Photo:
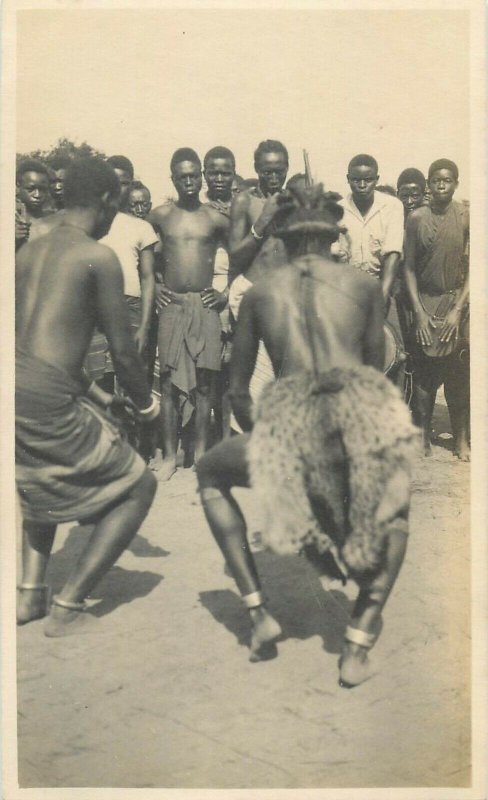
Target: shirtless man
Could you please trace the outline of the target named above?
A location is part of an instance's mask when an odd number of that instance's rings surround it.
[[[231,284],[235,277],[241,274],[245,277],[248,286],[256,281],[266,268],[283,261],[284,253],[280,242],[268,240],[272,230],[272,223],[278,211],[278,200],[286,179],[288,168],[288,153],[283,143],[273,140],[265,140],[259,144],[254,154],[254,164],[258,179],[258,184],[249,190],[238,193],[235,197],[231,210],[231,227],[229,239],[231,262]]]
[[[46,218],[45,203],[49,194],[49,173],[47,167],[40,161],[33,159],[25,159],[19,165],[16,172],[17,202],[15,220],[15,240],[16,250],[30,238],[33,238],[37,228],[42,224],[42,220]]]
[[[159,330],[158,341],[162,406],[162,436],[164,452],[163,466],[158,474],[158,480],[168,480],[176,471],[177,429],[179,412],[181,412],[183,426],[189,422],[195,405],[195,461],[202,456],[207,447],[209,425],[216,375],[220,369],[220,325],[219,312],[226,306],[227,296],[212,287],[215,257],[218,244],[227,239],[229,223],[226,217],[210,206],[201,204],[199,196],[202,185],[201,161],[191,148],[181,148],[174,153],[170,164],[173,183],[178,194],[178,200],[158,207],[152,211],[148,218],[159,235],[162,243],[163,274],[156,288],[157,303],[159,311]]]
[[[204,158],[204,175],[207,186],[206,200],[210,205],[230,220],[230,212],[233,196],[233,188],[236,175],[234,154],[227,147],[217,146],[207,152]],[[214,408],[215,420],[219,439],[230,434],[230,420],[231,412],[229,395],[229,371],[232,334],[228,303],[220,312],[221,330],[221,370],[217,377]],[[214,268],[213,286],[216,290],[225,293],[228,298],[229,265],[228,245],[226,241],[223,246],[219,246],[216,253]]]
[[[96,323],[106,331],[118,379],[133,403],[134,412],[147,423],[159,416],[159,404],[151,399],[142,362],[130,331],[121,268],[112,250],[94,240],[105,235],[118,209],[119,185],[113,169],[97,158],[75,160],[68,170],[65,183],[65,210],[61,222],[46,236],[22,247],[16,258],[16,478],[23,518],[23,564],[17,615],[19,625],[45,616],[47,609],[47,589],[44,580],[57,524],[76,520],[96,526],[59,595],[54,598],[45,629],[46,636],[62,636],[91,629],[97,622],[84,612],[84,600],[125,549],[141,525],[151,505],[155,491],[155,478],[135,451],[125,442],[109,412],[89,400],[107,404],[107,398],[83,376],[82,367]]]
[[[379,633],[381,612],[398,573],[406,550],[409,497],[409,461],[416,435],[397,389],[380,373],[384,359],[383,302],[380,284],[354,268],[331,261],[330,246],[339,234],[338,222],[343,212],[337,204],[340,195],[324,195],[320,186],[296,192],[298,206],[275,232],[284,240],[290,261],[279,268],[279,281],[275,274],[262,277],[243,297],[234,343],[231,367],[231,396],[234,412],[245,433],[215,445],[198,463],[197,471],[204,513],[252,618],[251,662],[275,656],[280,627],[265,607],[254,560],[249,548],[244,519],[231,492],[233,486],[252,486],[266,514],[262,540],[277,552],[294,552],[316,540],[318,551],[330,550],[335,536],[335,557],[361,586],[340,663],[340,676],[344,685],[357,685],[368,677],[368,653]],[[263,393],[253,413],[249,386],[260,339],[264,341],[278,379]],[[377,554],[371,560],[362,558],[370,549]],[[321,508],[324,525],[317,527]],[[313,500],[318,511],[311,513]]]

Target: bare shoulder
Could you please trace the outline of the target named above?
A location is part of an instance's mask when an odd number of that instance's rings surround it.
[[[382,297],[382,290],[380,280],[357,268],[349,264],[339,264],[340,272],[347,282],[349,290],[351,290],[364,300],[369,299],[374,300],[375,298]]]
[[[215,222],[219,222],[223,216],[215,207],[208,203],[202,203],[200,208],[200,212],[202,212],[210,219]]]
[[[250,203],[250,199],[249,192],[245,191],[246,192],[241,192],[235,195],[232,201],[231,210],[231,214],[241,214],[247,211]]]
[[[417,226],[419,222],[427,216],[430,212],[430,208],[426,206],[422,206],[422,207],[415,209],[408,215],[407,220],[407,227],[411,228]]]
[[[109,246],[97,241],[91,241],[79,246],[79,259],[83,261],[90,268],[109,270],[121,270],[118,259],[114,252]]]
[[[173,201],[167,201],[161,205],[151,210],[149,214],[146,219],[147,222],[153,225],[163,222],[171,213],[174,209],[175,205]]]
[[[201,209],[208,219],[212,227],[219,230],[226,230],[229,226],[229,219],[223,214],[211,205],[206,204],[202,204]]]
[[[239,310],[239,318],[242,314],[242,311],[249,313],[263,297],[266,297],[266,279],[263,278],[249,288],[245,293],[242,299]]]

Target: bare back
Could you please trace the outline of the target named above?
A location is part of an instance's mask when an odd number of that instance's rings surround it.
[[[202,291],[212,285],[215,256],[218,244],[227,239],[229,220],[210,206],[202,205],[190,211],[173,203],[155,209],[149,219],[161,236],[164,273],[164,282],[170,290],[181,293]]]
[[[274,272],[258,288],[259,299],[255,298],[255,313],[263,341],[270,355],[276,374],[285,375],[299,371],[316,369],[320,372],[337,366],[346,367],[365,363],[365,345],[370,334],[371,325],[375,325],[380,339],[383,335],[383,315],[381,291],[378,282],[366,281],[355,269],[345,270],[343,265],[315,256],[306,256]],[[377,302],[377,315],[373,310],[375,295]],[[375,365],[380,366],[383,360],[383,354]]]
[[[16,345],[31,355],[59,367],[78,379],[96,325],[102,329],[107,337],[118,375],[123,386],[135,401],[143,404],[149,396],[142,362],[138,356],[130,330],[129,319],[123,292],[123,279],[121,267],[113,251],[90,237],[78,226],[60,223],[47,235],[21,248],[16,258]]]
[[[381,370],[384,358],[383,299],[379,282],[347,265],[339,264],[318,255],[307,255],[274,270],[251,288],[246,294],[241,304],[232,355],[231,388],[233,397],[249,397],[249,387],[260,339],[262,339],[271,359],[276,378],[304,371],[324,372],[334,367],[346,368],[366,364]]]

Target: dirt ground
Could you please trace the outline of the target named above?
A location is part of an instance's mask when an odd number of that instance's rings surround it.
[[[19,782],[21,787],[97,787],[239,788],[468,786],[470,782],[469,466],[452,457],[446,406],[437,404],[435,425],[439,438],[431,459],[419,459],[415,472],[409,549],[402,573],[386,610],[384,630],[372,654],[377,672],[365,685],[350,691],[338,687],[337,661],[355,590],[354,585],[324,584],[302,557],[278,558],[262,550],[255,555],[272,609],[285,631],[277,660],[254,664],[248,662],[249,620],[212,539],[195,492],[195,473],[181,469],[168,484],[161,484],[149,516],[132,545],[98,587],[91,601],[101,633],[62,641],[44,638],[42,620],[18,629]],[[50,570],[52,589],[59,590],[73,560],[85,541],[86,530],[73,525],[60,527]],[[259,530],[259,515],[249,491],[238,491],[252,533]]]

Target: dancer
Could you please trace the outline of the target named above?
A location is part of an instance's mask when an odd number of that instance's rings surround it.
[[[142,523],[152,503],[156,485],[154,476],[123,438],[110,414],[89,399],[105,398],[83,376],[82,367],[96,322],[102,326],[107,336],[118,380],[133,402],[138,417],[148,423],[159,415],[159,405],[149,394],[142,363],[130,329],[121,268],[112,250],[94,240],[105,235],[118,209],[119,184],[112,168],[97,158],[78,159],[67,170],[64,191],[65,209],[61,223],[46,236],[21,248],[16,261],[16,478],[23,518],[23,563],[17,615],[19,625],[45,616],[47,609],[47,589],[44,580],[57,524],[76,520],[96,526],[59,595],[54,598],[44,631],[47,636],[63,636],[93,629],[95,619],[83,613],[87,596],[128,545]]]
[[[277,225],[276,235],[284,241],[290,261],[280,268],[280,281],[275,274],[263,277],[247,292],[241,304],[231,364],[231,396],[234,412],[245,434],[223,441],[207,453],[196,466],[204,512],[252,618],[251,661],[275,656],[280,627],[265,606],[255,563],[249,548],[244,518],[231,493],[232,487],[253,485],[265,513],[264,542],[277,552],[333,552],[337,563],[358,581],[360,589],[340,662],[340,678],[344,685],[356,685],[368,678],[368,652],[378,636],[382,611],[402,563],[407,543],[409,498],[409,470],[417,436],[397,389],[381,374],[384,356],[383,303],[380,284],[361,272],[332,260],[329,247],[339,234],[343,210],[337,203],[340,195],[324,194],[321,185],[310,190],[294,189],[297,208]],[[253,410],[249,387],[260,338],[269,353],[277,380],[267,387]]]

